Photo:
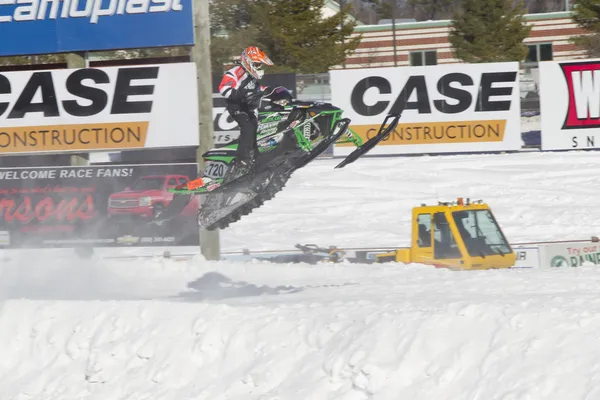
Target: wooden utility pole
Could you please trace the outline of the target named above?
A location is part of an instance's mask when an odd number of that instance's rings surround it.
[[[86,62],[87,55],[84,53],[68,53],[66,56],[67,64],[67,68],[87,68],[87,60]],[[72,155],[70,158],[70,165],[75,166],[84,166],[89,164],[85,158],[78,155]]]
[[[200,172],[204,167],[204,162],[202,156],[205,152],[213,147],[213,121],[212,112],[213,108],[212,93],[212,77],[210,51],[209,0],[194,0],[194,26],[195,44],[192,48],[192,58],[196,65],[197,71],[198,100],[199,114],[199,146],[197,150],[197,161]],[[200,244],[201,252],[207,260],[220,260],[220,249],[219,230],[209,231],[200,228]]]
[[[395,68],[398,64],[397,63],[397,52],[396,31],[396,25],[395,21],[396,13],[396,7],[397,5],[396,0],[394,0],[391,5],[391,13],[392,25],[393,47],[393,52],[394,64]]]

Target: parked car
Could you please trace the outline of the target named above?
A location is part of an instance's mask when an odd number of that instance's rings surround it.
[[[108,217],[113,218],[125,217],[129,218],[152,219],[159,215],[169,204],[173,198],[173,193],[169,193],[167,189],[189,182],[189,177],[182,175],[148,175],[140,178],[124,190],[113,194],[109,197],[108,206]]]

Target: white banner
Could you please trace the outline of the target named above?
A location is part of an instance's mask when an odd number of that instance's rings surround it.
[[[198,108],[195,63],[180,63],[175,64],[41,71],[0,72],[0,155],[31,153],[85,152],[94,151],[189,146],[198,146]]]
[[[581,266],[585,263],[590,264],[600,264],[600,244],[591,242],[568,242],[566,243],[558,243],[544,244],[539,246],[540,252],[540,265],[542,268],[561,267],[577,267]]]
[[[512,248],[516,255],[516,260],[515,264],[512,268],[537,268],[540,266],[539,251],[539,247],[525,246],[514,246],[513,244]]]
[[[540,72],[541,137],[542,150],[583,149],[600,148],[600,59],[593,60],[562,62],[540,62],[539,68]]]
[[[521,148],[520,129],[520,111],[519,64],[515,62],[505,63],[473,64],[455,64],[419,67],[375,68],[331,71],[332,103],[344,110],[344,115],[352,120],[350,127],[365,140],[375,135],[387,114],[402,113],[399,125],[389,137],[372,150],[371,154],[439,153],[517,150]],[[353,150],[353,145],[335,145],[335,155],[347,155]]]

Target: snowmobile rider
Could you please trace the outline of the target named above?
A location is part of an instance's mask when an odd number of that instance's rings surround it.
[[[269,66],[275,65],[259,47],[249,46],[241,54],[239,64],[230,69],[225,73],[219,86],[219,92],[226,100],[226,109],[239,126],[240,133],[233,174],[235,176],[249,172],[253,169],[255,159],[254,154],[258,153],[256,142],[256,136],[258,124],[257,113],[261,98],[266,87],[260,85],[259,81],[264,74],[262,64]]]

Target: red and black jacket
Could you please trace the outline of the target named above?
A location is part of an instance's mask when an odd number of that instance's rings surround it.
[[[267,88],[259,84],[261,83],[245,71],[244,68],[238,65],[232,68],[225,73],[219,86],[219,92],[227,100],[227,107],[230,112],[241,111],[252,111],[258,107],[260,99],[259,95]]]

